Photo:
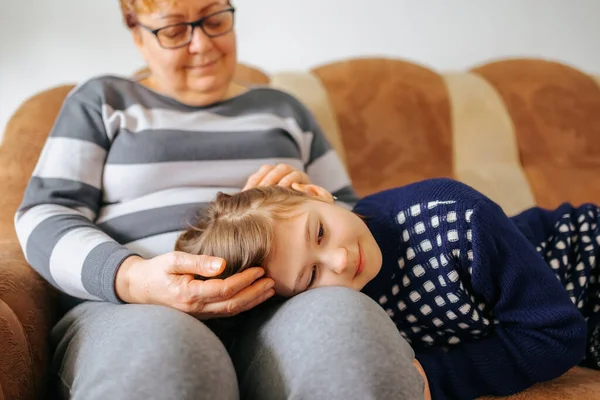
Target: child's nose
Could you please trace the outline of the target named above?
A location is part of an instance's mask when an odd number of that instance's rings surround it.
[[[332,252],[331,257],[331,263],[333,271],[338,274],[342,274],[350,267],[348,264],[349,261],[348,252],[345,248],[339,248]]]

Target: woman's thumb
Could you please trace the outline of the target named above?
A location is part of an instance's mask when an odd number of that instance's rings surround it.
[[[223,270],[225,266],[224,260],[220,258],[207,256],[197,256],[201,258],[198,261],[198,270],[197,274],[202,276],[209,277],[216,276],[220,274]]]
[[[184,253],[179,253],[177,259],[177,266],[181,273],[189,273],[199,275],[205,277],[211,277],[219,275],[223,270],[225,266],[225,261],[221,258],[203,255],[195,255]]]

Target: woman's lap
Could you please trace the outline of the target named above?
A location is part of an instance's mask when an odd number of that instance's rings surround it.
[[[109,303],[86,302],[72,309],[52,330],[52,341],[55,348],[54,363],[56,390],[61,394],[60,398],[86,399],[196,399],[200,398],[221,399],[238,399],[237,382],[233,366],[225,348],[216,336],[203,324],[186,314],[166,307],[147,305],[117,305]]]
[[[412,365],[413,353],[385,312],[373,301],[360,293],[345,288],[321,288],[298,296],[281,305],[270,305],[257,309],[252,321],[230,350],[231,358],[218,338],[202,323],[180,312],[159,306],[129,305],[114,305],[106,303],[85,303],[72,310],[57,325],[51,335],[56,348],[55,367],[61,378],[58,389],[64,393],[70,386],[73,398],[124,398],[231,399],[238,398],[238,379],[242,399],[347,399],[415,398],[422,394],[422,380]]]
[[[412,363],[414,356],[412,349],[400,335],[390,318],[380,306],[363,294],[350,289],[338,287],[312,289],[279,305],[271,306],[260,313],[247,328],[244,335],[230,349],[237,372],[242,398],[246,400],[293,399],[376,399],[423,398],[423,382]]]

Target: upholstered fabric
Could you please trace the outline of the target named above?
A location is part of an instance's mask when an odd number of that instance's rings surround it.
[[[529,389],[515,395],[504,397],[484,397],[479,400],[598,400],[600,391],[600,374],[596,371],[588,369],[576,367],[571,370],[562,376],[552,381],[539,384]]]
[[[17,242],[2,241],[0,245],[0,400],[3,394],[5,399],[39,399],[46,398],[49,359],[48,334],[57,317],[57,299],[54,290],[31,269],[24,260]]]
[[[375,191],[429,177],[450,176],[472,185],[499,202],[508,214],[514,214],[534,204],[552,208],[563,201],[582,202],[600,200],[600,185],[589,184],[598,176],[600,166],[600,79],[555,62],[528,59],[497,61],[465,72],[451,73],[437,72],[405,61],[389,59],[356,59],[322,66],[313,71],[321,80],[331,100],[342,134],[349,170],[359,193],[364,195]]]
[[[416,180],[443,176],[452,177],[452,148],[450,106],[445,83],[440,75],[417,65],[396,60],[374,59],[358,59],[322,66],[313,71],[321,80],[329,95],[338,120],[346,153],[349,172],[360,196],[386,188],[406,184]]]
[[[331,144],[338,153],[343,162],[347,164],[346,154],[337,119],[335,117],[327,92],[316,76],[312,73],[300,72],[290,72],[286,73],[280,73],[272,76],[269,83],[270,86],[292,94],[302,102],[312,113],[322,129]]]
[[[488,196],[501,202],[505,212],[512,215],[535,204],[533,195],[521,167],[513,125],[510,116],[503,105],[500,97],[489,83],[480,77],[469,73],[454,73],[443,75],[447,86],[451,104],[452,116],[453,161],[455,178],[476,188]]]
[[[270,76],[252,66],[240,65],[236,72],[236,81],[245,84],[271,85],[295,94],[313,113],[334,147],[340,151],[359,194],[365,195],[375,191],[431,177],[452,177],[474,186],[499,203],[507,213],[514,214],[534,204],[553,207],[565,199],[576,203],[600,200],[600,114],[600,77],[593,77],[567,66],[543,60],[503,60],[479,66],[470,71],[448,73],[436,71],[402,60],[364,58],[332,63],[307,71],[293,71]],[[47,335],[58,314],[55,292],[27,265],[17,244],[13,227],[13,216],[47,135],[65,97],[73,86],[65,85],[45,91],[26,101],[9,122],[0,151],[0,326],[0,399],[45,399],[49,354]],[[596,399],[600,390],[600,372],[575,367],[561,378],[538,385],[506,400]]]
[[[65,85],[42,92],[25,102],[15,113],[8,122],[0,152],[0,240],[16,238],[13,226],[14,213],[21,201],[25,188],[34,168],[46,138],[64,99],[73,86]]]
[[[506,60],[474,68],[473,72],[483,77],[495,87],[513,121],[522,165],[538,204],[545,207],[553,207],[565,200],[577,203],[590,200],[600,201],[600,184],[593,184],[598,181],[600,168],[600,88],[596,80],[580,71],[555,62],[535,60]]]
[[[25,261],[21,250],[17,243],[13,225],[13,218],[41,150],[44,141],[65,97],[72,86],[65,86],[48,90],[35,96],[21,106],[8,123],[0,151],[0,370],[0,400],[3,394],[5,399],[32,399],[45,398],[49,355],[48,342],[48,332],[57,319],[57,302],[56,293]]]

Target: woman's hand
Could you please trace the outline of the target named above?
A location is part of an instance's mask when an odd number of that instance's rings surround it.
[[[257,172],[250,176],[243,190],[247,190],[255,187],[274,186],[276,185],[289,188],[293,183],[304,184],[309,184],[311,183],[310,179],[306,173],[298,170],[291,166],[286,164],[279,164],[277,165],[263,165]]]
[[[225,279],[203,280],[194,279],[194,275],[209,277],[219,275],[225,266],[224,260],[214,257],[193,255],[182,252],[172,252],[146,260],[137,256],[132,256],[126,259],[117,272],[116,279],[117,296],[126,303],[153,304],[168,306],[190,314],[201,320],[232,316],[251,309],[273,296],[273,280],[269,278],[258,279],[264,275],[263,268],[251,268]]]

